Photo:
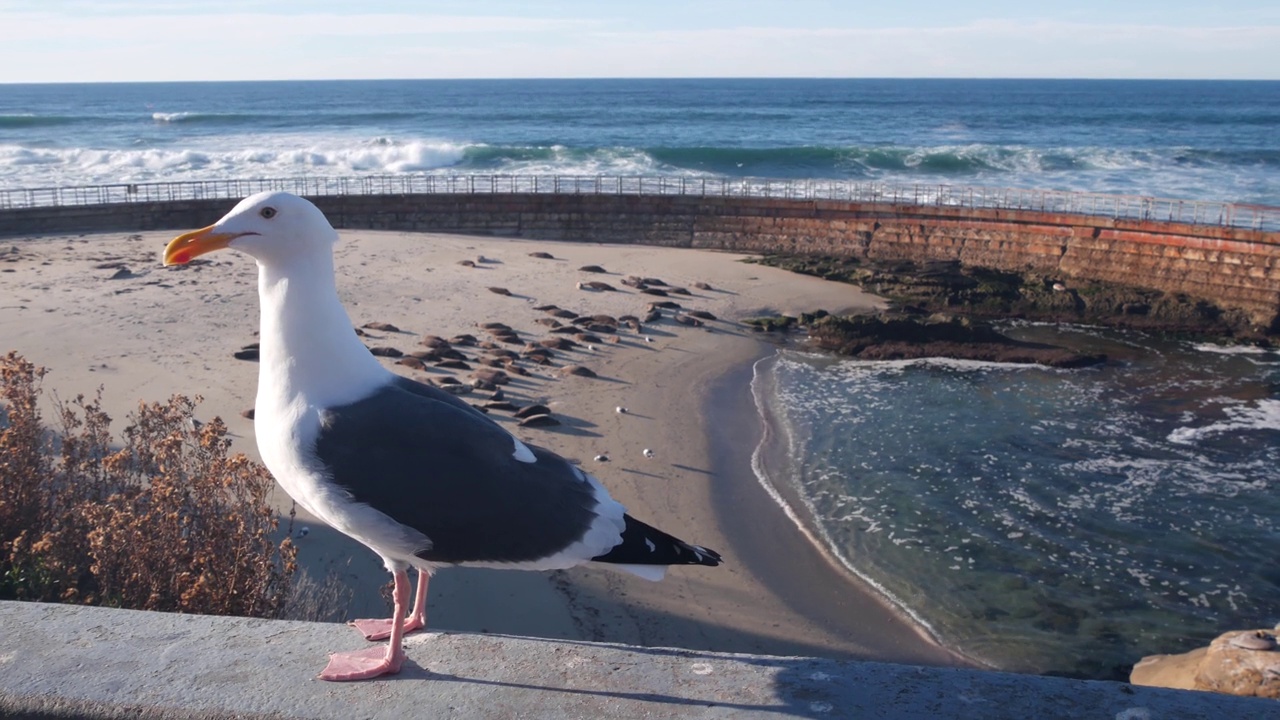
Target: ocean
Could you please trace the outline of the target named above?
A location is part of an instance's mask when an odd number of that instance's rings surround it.
[[[877,587],[946,644],[1002,670],[1120,678],[1141,655],[1190,649],[1226,630],[1280,622],[1280,354],[1093,328],[1010,325],[1011,334],[1112,356],[1106,366],[1069,371],[945,361],[859,362],[784,350],[758,364],[750,390],[769,431],[752,458],[760,482],[791,509],[847,568]],[[1280,206],[1280,82],[1017,80],[793,80],[363,81],[0,86],[0,189],[218,179],[417,174],[594,175],[843,179],[888,183],[1072,190]]]
[[[0,85],[0,189],[176,180],[415,173],[714,176],[831,179],[1074,190],[1175,198],[1280,205],[1280,82],[1004,80],[472,80]]]

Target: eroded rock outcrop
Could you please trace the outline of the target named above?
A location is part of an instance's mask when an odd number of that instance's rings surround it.
[[[1280,651],[1274,630],[1228,631],[1212,641],[1208,647],[1176,655],[1156,655],[1145,657],[1134,666],[1129,681],[1139,685],[1210,691],[1236,695],[1280,699]]]

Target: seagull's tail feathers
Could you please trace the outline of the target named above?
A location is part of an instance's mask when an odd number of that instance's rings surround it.
[[[624,515],[625,524],[620,543],[603,555],[592,558],[593,561],[623,565],[624,569],[648,579],[660,580],[667,565],[693,565],[718,566],[721,562],[721,555],[713,550],[685,542],[633,518],[629,515]]]

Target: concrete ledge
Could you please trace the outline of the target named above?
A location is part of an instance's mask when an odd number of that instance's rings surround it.
[[[1101,718],[1125,720],[1229,717],[1280,718],[1280,702],[1211,694],[993,672],[814,659],[723,654],[472,634],[433,633],[412,636],[405,642],[410,661],[399,676],[369,683],[331,684],[314,679],[329,651],[357,648],[365,642],[351,629],[338,625],[170,614],[0,601],[0,716],[122,718],[291,717],[646,718]]]

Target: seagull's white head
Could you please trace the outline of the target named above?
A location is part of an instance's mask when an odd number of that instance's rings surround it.
[[[289,263],[294,258],[319,252],[330,253],[339,236],[320,210],[308,200],[285,192],[263,192],[245,198],[214,225],[179,236],[167,244],[163,259],[164,265],[186,264],[198,256],[225,248],[242,251],[267,266],[279,266]]]

